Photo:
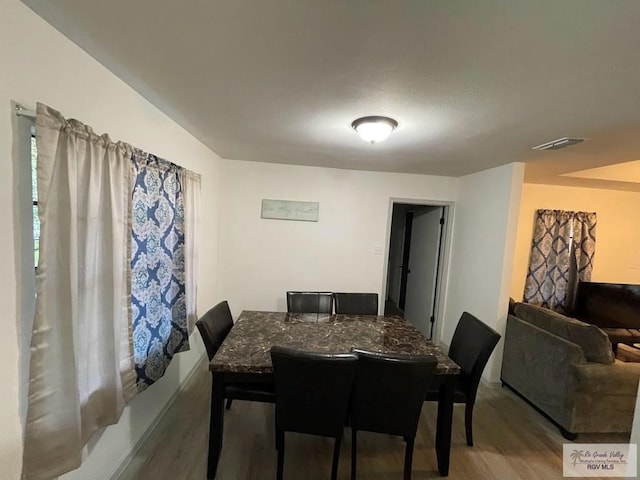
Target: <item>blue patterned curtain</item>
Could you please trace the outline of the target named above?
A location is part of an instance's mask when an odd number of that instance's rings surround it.
[[[564,313],[571,310],[572,293],[577,285],[578,280],[586,281],[590,280],[595,250],[595,237],[596,213],[553,210],[537,210],[529,266],[525,286],[524,301]],[[572,264],[577,271],[573,275],[571,270]]]
[[[185,299],[185,234],[183,186],[180,181],[181,167],[141,151],[136,151],[132,157],[132,190],[131,296],[134,356],[138,390],[142,391],[162,377],[174,354],[189,348],[186,304]]]
[[[576,212],[574,219],[573,238],[575,249],[577,269],[577,276],[579,281],[590,281],[593,267],[593,263],[595,252],[596,228],[597,220],[596,213]]]

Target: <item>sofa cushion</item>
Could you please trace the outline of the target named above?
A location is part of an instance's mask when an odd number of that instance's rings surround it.
[[[517,303],[514,308],[515,316],[534,325],[580,346],[583,350],[585,357],[588,361],[606,364],[614,363],[614,356],[609,338],[600,328],[563,315],[545,308],[525,303]]]

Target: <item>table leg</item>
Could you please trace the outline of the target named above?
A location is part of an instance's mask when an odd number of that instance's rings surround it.
[[[451,437],[453,410],[454,388],[454,382],[451,380],[447,380],[440,386],[439,393],[436,435],[436,450],[438,469],[441,476],[448,476],[451,444]]]
[[[208,456],[207,479],[211,480],[215,479],[218,463],[222,446],[224,414],[224,382],[219,378],[212,374],[212,388],[210,410],[209,445],[208,450]]]

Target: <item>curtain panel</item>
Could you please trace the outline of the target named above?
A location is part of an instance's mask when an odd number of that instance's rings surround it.
[[[573,238],[575,249],[577,272],[578,281],[590,281],[593,268],[593,262],[595,254],[596,227],[597,221],[596,213],[576,212],[574,217]]]
[[[114,142],[106,135],[98,135],[89,127],[76,120],[67,120],[58,111],[38,103],[36,121],[38,199],[41,229],[39,261],[36,274],[36,309],[32,331],[27,416],[24,439],[23,476],[24,480],[48,480],[79,467],[84,446],[95,431],[118,421],[125,406],[135,395],[161,377],[174,354],[189,348],[188,338],[195,320],[197,247],[196,239],[199,203],[200,177],[192,172],[121,142]]]
[[[75,120],[66,120],[56,111],[38,103],[36,123],[38,197],[41,234],[39,262],[36,277],[36,309],[31,343],[30,372],[23,472],[26,479],[50,479],[80,466],[83,446],[95,431],[118,420],[125,404],[135,395],[135,379],[129,315],[128,253],[130,240],[130,191],[129,184],[131,148],[124,144],[112,142],[107,135],[98,136],[87,126]]]
[[[197,282],[199,254],[198,244],[196,240],[199,236],[198,227],[200,220],[199,216],[200,208],[201,176],[187,169],[182,169],[179,173],[184,194],[184,206],[185,256],[185,298],[187,321],[187,326],[189,335],[192,333],[198,318],[197,311]]]
[[[138,390],[142,391],[162,377],[174,354],[189,348],[185,286],[185,231],[184,198],[178,166],[143,152],[135,152],[132,158],[133,205],[131,268],[132,274],[132,308],[134,351]]]
[[[595,239],[596,213],[550,210],[537,210],[536,215],[529,265],[523,298],[525,302],[542,306],[565,314],[572,308],[571,301],[578,281],[590,281],[595,251]]]

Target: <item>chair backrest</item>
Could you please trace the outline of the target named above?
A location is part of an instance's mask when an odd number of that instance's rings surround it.
[[[468,312],[463,312],[454,333],[449,350],[449,357],[462,368],[461,379],[466,391],[467,402],[474,402],[481,376],[490,356],[501,337],[501,335]]]
[[[222,344],[227,335],[233,326],[233,319],[227,301],[223,301],[218,304],[205,313],[196,323],[199,331],[204,343],[208,356],[209,360],[211,360]]]
[[[378,293],[334,293],[335,307],[336,314],[374,315],[378,314]]]
[[[284,347],[272,346],[271,351],[276,397],[276,427],[280,430],[334,437],[340,435],[345,423],[357,360],[357,356],[353,354],[329,354],[306,352]]]
[[[355,429],[402,436],[407,439],[415,436],[422,405],[437,362],[435,356],[425,355],[415,356],[382,354],[353,349],[353,353],[359,355],[351,401],[351,425]]]
[[[317,292],[295,291],[287,291],[287,310],[291,313],[316,313],[333,314],[333,292]]]

